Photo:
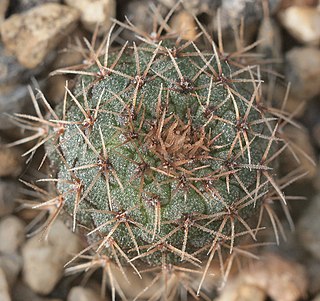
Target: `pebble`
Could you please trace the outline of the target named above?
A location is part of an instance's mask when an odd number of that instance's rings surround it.
[[[10,149],[0,144],[0,177],[4,177],[8,176],[15,177],[21,174],[22,166],[23,161],[22,160],[21,153],[15,149]]]
[[[6,49],[16,56],[19,62],[24,66],[28,68],[34,68],[40,64],[51,50],[56,47],[62,38],[73,30],[79,17],[78,11],[68,6],[52,3],[48,3],[33,8],[23,13],[14,15],[7,19],[2,23],[1,30],[2,39],[5,45]]]
[[[102,301],[101,297],[100,297],[99,293],[98,293],[92,289],[83,287],[81,286],[74,286],[70,291],[67,298],[67,301]]]
[[[15,201],[17,198],[19,194],[18,190],[19,188],[18,183],[14,181],[10,180],[6,180],[0,179],[0,217],[10,214],[13,210],[16,204]]]
[[[80,19],[84,27],[91,32],[94,32],[99,24],[99,34],[101,35],[107,32],[110,28],[112,24],[111,18],[115,18],[116,14],[116,4],[115,0],[76,0],[78,1],[70,0],[65,0],[65,3],[71,7],[78,9],[81,13]]]
[[[14,285],[21,270],[22,266],[22,259],[21,255],[16,252],[11,254],[0,255],[0,267],[4,272],[9,286],[11,289]]]
[[[287,260],[277,255],[270,253],[262,255],[260,260],[253,262],[248,269],[241,271],[237,277],[228,281],[222,292],[220,297],[215,301],[238,301],[265,300],[266,295],[275,301],[297,301],[302,299],[306,296],[307,286],[307,279],[306,272],[302,265]],[[255,293],[258,299],[255,299],[249,293]]]
[[[320,233],[319,229],[320,225],[319,221],[320,211],[320,195],[317,195],[312,201],[308,208],[304,212],[298,223],[297,230],[298,235],[301,245],[308,251],[316,258],[320,261]]]
[[[0,268],[0,300],[3,301],[11,301],[10,293],[9,292],[9,288],[4,271]]]
[[[192,15],[186,11],[182,11],[173,16],[173,17],[170,23],[173,32],[177,33],[180,38],[187,40],[194,40],[197,34],[195,21]]]
[[[61,220],[57,220],[52,226],[48,238],[48,242],[41,238],[41,234],[34,236],[26,242],[22,249],[23,263],[23,279],[36,293],[43,294],[47,294],[51,292],[63,275],[64,269],[64,264],[81,250],[80,238],[69,230]]]
[[[279,18],[281,23],[292,36],[300,42],[313,45],[319,45],[320,41],[320,10],[314,7],[304,6],[293,6],[281,11],[279,14]]]
[[[287,52],[285,60],[285,72],[286,80],[291,83],[292,93],[297,97],[299,97],[303,100],[307,100],[315,96],[320,93],[320,50],[312,47],[296,47]]]
[[[223,290],[222,295],[215,301],[264,301],[266,298],[266,293],[262,288],[261,290],[258,286],[246,284],[238,285],[237,282],[231,283],[233,283],[228,285],[228,290]]]
[[[25,225],[20,219],[15,216],[11,215],[6,217],[1,220],[0,225],[0,241],[6,243],[1,243],[0,246],[0,252],[6,253],[10,254],[16,252],[20,246],[21,246],[25,239],[25,235],[24,231]]]

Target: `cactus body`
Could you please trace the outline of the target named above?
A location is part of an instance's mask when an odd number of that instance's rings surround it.
[[[271,154],[274,126],[261,109],[258,100],[259,81],[250,68],[234,66],[226,59],[222,59],[215,49],[201,52],[195,44],[179,47],[167,40],[161,43],[134,45],[109,54],[107,65],[102,66],[102,59],[85,70],[86,74],[78,76],[75,91],[68,91],[68,101],[64,109],[60,106],[56,111],[59,115],[64,110],[64,119],[59,122],[63,129],[59,135],[57,152],[52,152],[52,139],[47,144],[51,162],[57,171],[57,187],[64,199],[64,208],[74,219],[74,229],[79,225],[86,226],[88,239],[97,253],[115,257],[114,248],[115,243],[123,252],[119,256],[124,263],[146,262],[153,266],[160,264],[164,257],[167,264],[177,264],[182,261],[197,265],[208,256],[208,250],[217,242],[224,241],[232,249],[238,237],[246,233],[254,237],[254,233],[246,221],[260,210],[260,201],[270,186],[270,180],[261,172],[271,168],[264,163]]]

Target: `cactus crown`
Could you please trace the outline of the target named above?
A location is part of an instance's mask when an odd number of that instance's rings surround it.
[[[261,220],[255,228],[247,221],[253,216],[259,215],[267,197],[271,195],[285,204],[285,199],[273,175],[273,162],[283,149],[275,150],[273,142],[280,142],[278,125],[282,115],[281,110],[272,110],[263,101],[261,94],[261,82],[258,67],[249,65],[240,58],[245,49],[232,54],[225,54],[221,44],[218,48],[202,26],[198,23],[210,45],[209,50],[203,50],[194,42],[153,35],[144,35],[142,44],[125,45],[117,51],[109,49],[111,32],[107,40],[106,53],[102,57],[93,52],[92,60],[80,70],[64,71],[78,74],[73,92],[66,87],[66,95],[63,103],[53,110],[41,93],[41,98],[48,110],[49,117],[44,118],[34,98],[34,103],[39,117],[17,116],[20,123],[29,124],[34,122],[39,132],[40,141],[27,153],[31,153],[44,143],[55,177],[47,180],[56,183],[57,196],[39,205],[54,207],[45,226],[47,230],[62,209],[72,217],[74,231],[85,232],[89,245],[78,257],[86,251],[93,252],[92,263],[99,265],[111,261],[123,271],[123,265],[131,266],[138,274],[141,267],[168,267],[193,266],[201,268],[203,274],[199,289],[216,254],[221,261],[224,253],[236,254],[238,239],[249,235],[255,241]],[[222,272],[226,270],[221,262]],[[124,25],[134,30],[133,26]]]

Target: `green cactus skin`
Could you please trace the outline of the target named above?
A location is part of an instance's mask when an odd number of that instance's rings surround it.
[[[116,52],[110,54],[103,74],[97,64],[87,69],[87,74],[79,76],[73,93],[68,90],[68,101],[63,122],[64,132],[59,137],[59,155],[50,155],[51,163],[57,170],[58,190],[64,197],[64,210],[74,217],[74,227],[82,225],[89,229],[88,238],[98,252],[113,257],[109,243],[115,242],[127,256],[133,263],[146,262],[152,266],[159,265],[165,252],[167,264],[178,264],[182,261],[197,265],[206,258],[213,241],[222,240],[228,243],[232,249],[235,239],[243,233],[248,233],[255,237],[246,220],[261,210],[259,201],[269,188],[268,180],[262,172],[269,169],[264,163],[267,150],[272,140],[273,125],[259,109],[256,99],[259,83],[249,68],[234,67],[213,52],[201,52],[195,44],[176,50],[172,41],[167,40],[155,45],[146,44],[123,48],[120,55]],[[52,148],[51,142],[46,147]]]

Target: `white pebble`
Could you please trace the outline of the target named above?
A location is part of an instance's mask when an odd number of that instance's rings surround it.
[[[11,301],[11,298],[9,292],[9,287],[4,273],[2,269],[0,267],[0,300],[3,301]]]
[[[43,240],[40,235],[35,236],[28,240],[22,249],[23,263],[23,277],[25,282],[37,293],[42,294],[46,294],[50,293],[61,278],[63,276],[65,263],[81,250],[81,246],[79,237],[73,233],[67,228],[61,220],[57,220],[52,226],[47,241]]]
[[[99,25],[99,34],[102,34],[108,31],[112,23],[111,18],[115,18],[116,12],[116,4],[115,0],[76,0],[78,1],[70,0],[65,0],[65,3],[70,6],[79,10],[81,13],[80,19],[84,27],[88,30],[92,32],[96,29],[97,25]]]
[[[288,31],[294,37],[299,41],[303,43],[311,44],[315,45],[319,45],[320,41],[320,10],[316,8],[312,7],[304,6],[291,6],[283,11],[279,14],[280,20],[282,24]]]
[[[80,286],[74,286],[70,291],[67,298],[67,301],[101,301],[101,299],[98,293],[93,290],[89,288],[85,288]]]
[[[27,68],[33,68],[39,65],[53,48],[55,48],[62,38],[66,36],[75,26],[79,15],[77,10],[67,6],[54,3],[49,3],[37,6],[23,13],[13,15],[4,21],[1,25],[1,31],[2,39],[7,50],[17,57],[18,61]]]
[[[9,216],[5,218],[0,222],[0,252],[7,253],[13,253],[18,250],[18,249],[24,241],[25,237],[24,229],[25,227],[24,223],[20,219],[15,216]]]

